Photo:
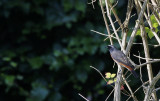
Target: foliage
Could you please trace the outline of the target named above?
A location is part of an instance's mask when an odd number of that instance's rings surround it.
[[[159,30],[158,26],[158,22],[157,22],[155,17],[153,15],[150,17],[152,25],[154,29],[152,30],[155,30],[156,34]],[[148,36],[151,40],[153,36],[154,38],[154,34],[153,34],[151,29],[149,27],[145,27],[145,30],[147,34],[148,32]],[[141,32],[139,28],[136,34],[137,35],[141,35]]]
[[[105,72],[105,77],[107,81],[107,84],[114,84],[112,83],[116,82],[116,77],[115,79],[116,75],[115,73],[111,74],[112,73],[108,72],[106,74]]]
[[[82,100],[78,95],[79,92],[89,97],[101,100],[102,99],[106,98],[105,91],[106,93],[106,83],[88,66],[93,65],[103,72],[109,71],[112,72],[117,69],[107,68],[111,67],[113,62],[110,57],[107,53],[106,45],[110,44],[109,41],[103,41],[104,37],[94,34],[89,30],[93,29],[101,32],[106,33],[105,25],[104,24],[99,6],[95,5],[94,13],[93,10],[92,5],[87,5],[87,0],[18,0],[0,0],[0,27],[1,31],[0,38],[0,43],[1,47],[0,50],[0,62],[0,80],[1,78],[0,85],[0,100],[5,101],[13,100],[20,101],[69,101],[73,100],[80,101]],[[122,0],[123,4],[119,6],[120,9],[124,4],[124,0]]]
[[[93,10],[91,5],[89,9],[87,9],[87,0],[61,0],[63,1],[55,0],[49,0],[51,1],[41,0],[24,1],[14,0],[9,1],[7,0],[2,0],[0,3],[0,18],[1,32],[0,36],[1,40],[0,45],[1,43],[0,55],[1,59],[0,66],[1,66],[0,71],[1,78],[0,85],[1,89],[0,98],[1,100],[32,101],[57,101],[64,100],[79,99],[78,96],[75,92],[80,92],[84,83],[89,79],[87,75],[93,75],[89,66],[90,64],[96,65],[100,65],[104,68],[104,64],[101,59],[99,60],[94,59],[94,57],[100,57],[105,52],[105,48],[104,48],[106,44],[102,42],[102,37],[95,35],[89,30],[92,29],[104,31],[106,27],[102,27],[101,23],[95,23],[99,21],[99,17],[97,17],[90,19],[87,13],[91,10]],[[74,98],[72,94],[77,95]]]

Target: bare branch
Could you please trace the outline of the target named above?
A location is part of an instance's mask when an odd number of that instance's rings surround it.
[[[92,4],[93,9],[95,9],[94,4],[95,1],[96,3],[96,0],[91,0],[91,2],[87,4]]]
[[[125,54],[126,53],[127,56],[129,52],[133,43],[136,33],[140,25],[141,21],[143,17],[143,14],[146,8],[148,0],[145,0],[145,1],[142,8],[140,13],[138,17],[138,21],[137,19],[136,24],[132,33],[129,41],[127,46],[126,50]]]
[[[154,87],[156,83],[160,78],[160,71],[153,79],[150,83],[150,85],[149,85],[145,96],[144,101],[149,101],[150,99],[150,97],[154,89]]]
[[[158,59],[146,58],[141,57],[134,54],[132,55],[138,58],[146,60],[147,59],[150,61],[155,61],[160,60],[160,59]]]
[[[89,100],[79,93],[77,94],[82,97],[84,100],[89,101],[91,100]]]
[[[105,15],[104,10],[102,3],[102,2],[103,1],[99,0],[101,8],[101,12],[102,10],[103,17],[105,24],[108,34],[109,35],[111,35],[108,23]],[[111,45],[113,45],[113,41],[111,37],[109,36],[110,41]]]
[[[105,101],[107,101],[109,97],[110,97],[114,90],[115,89],[113,89],[106,99]]]
[[[124,76],[123,75],[123,79],[130,92],[132,97],[134,101],[138,101],[136,97],[135,97],[133,92],[131,88],[126,80]]]
[[[105,78],[99,70],[92,66],[89,66],[98,72],[104,80],[107,84],[107,82]],[[109,85],[113,87],[115,86],[111,85]]]
[[[113,22],[110,14],[107,0],[105,0],[105,1],[107,12],[108,17],[113,29],[116,36],[118,40],[119,44],[120,45],[122,50],[124,51],[124,49],[121,42],[117,32],[116,30]]]
[[[139,68],[147,65],[148,64],[159,62],[160,62],[160,60],[154,60],[156,61],[151,61],[144,63],[140,65],[138,65],[137,64],[136,69],[140,69]]]
[[[146,21],[147,21],[149,25],[151,30],[159,44],[160,46],[160,39],[155,31],[151,22],[149,11],[148,5],[147,5],[148,17],[147,15],[144,11],[144,15],[146,19]],[[140,1],[138,1],[139,4],[142,9],[142,5]]]

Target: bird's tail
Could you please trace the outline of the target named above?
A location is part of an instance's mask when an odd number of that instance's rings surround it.
[[[138,77],[137,73],[133,70],[131,70],[131,72],[135,78],[139,78]]]

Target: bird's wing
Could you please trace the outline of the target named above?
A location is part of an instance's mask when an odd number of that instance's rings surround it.
[[[131,68],[135,68],[134,67],[130,62],[127,57],[123,52],[118,50],[119,51],[117,51],[114,53],[113,53],[112,57],[114,60],[127,66],[130,66]]]

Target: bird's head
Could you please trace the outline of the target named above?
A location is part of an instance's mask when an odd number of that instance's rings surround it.
[[[111,52],[116,49],[113,45],[108,45],[107,47],[110,52]]]

